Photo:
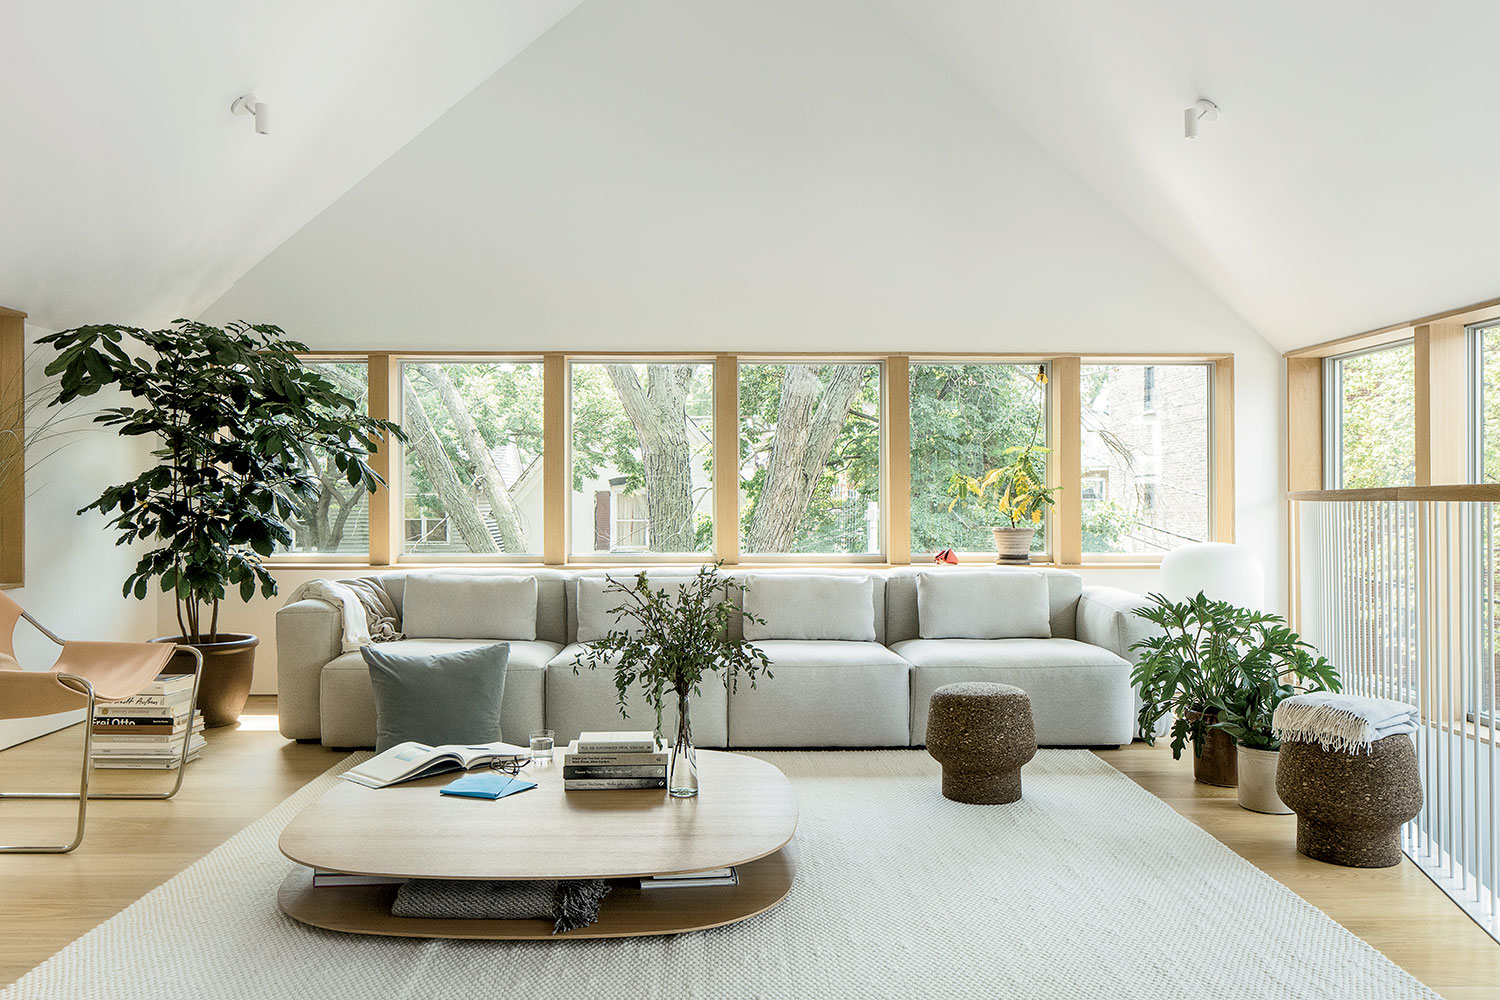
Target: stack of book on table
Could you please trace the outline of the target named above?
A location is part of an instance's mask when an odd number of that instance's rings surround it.
[[[91,759],[95,768],[170,769],[177,767],[184,739],[190,739],[187,760],[197,759],[206,743],[201,734],[204,726],[201,713],[188,714],[193,686],[193,674],[163,674],[138,694],[120,701],[96,704],[92,726]]]
[[[658,744],[652,732],[583,732],[562,754],[564,791],[587,790],[666,789],[669,753]]]
[[[732,866],[702,871],[644,877],[640,879],[640,889],[727,887],[739,885],[737,869]]]

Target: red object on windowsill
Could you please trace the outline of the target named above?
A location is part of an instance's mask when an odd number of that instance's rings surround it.
[[[934,558],[934,563],[956,565],[959,561],[957,555],[952,548],[941,550]]]

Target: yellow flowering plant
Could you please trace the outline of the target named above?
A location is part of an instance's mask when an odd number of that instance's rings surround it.
[[[1039,526],[1047,509],[1055,504],[1055,495],[1061,487],[1047,487],[1037,459],[1051,450],[1034,444],[1005,448],[1004,455],[1013,456],[1007,464],[989,470],[977,478],[957,473],[951,478],[948,493],[953,498],[948,509],[950,513],[962,505],[982,524],[994,525],[994,515],[1004,520],[1004,526],[1013,528]]]

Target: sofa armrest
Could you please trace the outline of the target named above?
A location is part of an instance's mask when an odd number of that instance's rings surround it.
[[[1140,653],[1129,648],[1134,644],[1159,632],[1157,626],[1133,613],[1149,603],[1144,596],[1112,587],[1087,586],[1082,589],[1077,611],[1076,634],[1079,640],[1109,650],[1126,661],[1133,670],[1140,658]],[[1168,717],[1159,722],[1157,735],[1162,735],[1172,720]],[[1138,689],[1133,692],[1137,718],[1142,703]]]
[[[279,727],[282,735],[289,739],[317,740],[321,733],[320,688],[323,667],[342,653],[342,613],[332,605],[320,600],[304,599],[284,605],[276,614],[276,629]]]

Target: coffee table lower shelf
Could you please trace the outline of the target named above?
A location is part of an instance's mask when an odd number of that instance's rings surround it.
[[[706,929],[742,921],[773,908],[787,896],[794,880],[796,864],[795,841],[775,853],[738,867],[739,886],[649,890],[617,885],[604,900],[596,924],[554,936],[550,921],[398,918],[390,913],[397,886],[313,887],[312,870],[298,865],[286,878],[277,894],[281,910],[300,922],[325,929],[348,933],[427,938],[518,940],[524,939],[593,938],[663,935]]]

